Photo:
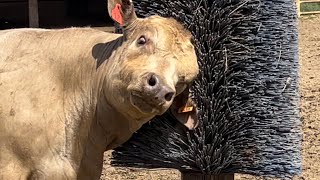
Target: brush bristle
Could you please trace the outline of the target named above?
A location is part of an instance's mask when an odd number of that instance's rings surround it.
[[[173,17],[184,24],[194,37],[201,74],[192,87],[193,96],[199,110],[200,126],[194,131],[189,131],[180,124],[168,113],[160,117],[154,118],[151,122],[146,124],[126,143],[113,152],[112,166],[127,166],[149,168],[174,168],[186,172],[201,172],[205,174],[232,173],[244,173],[274,177],[290,177],[301,173],[301,124],[299,114],[298,73],[298,52],[296,14],[294,2],[290,0],[279,0],[275,1],[265,0],[213,0],[209,1],[197,0],[135,0],[135,7],[139,16],[148,16],[156,14],[166,17]]]

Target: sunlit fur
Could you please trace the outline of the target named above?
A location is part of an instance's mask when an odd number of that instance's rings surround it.
[[[182,92],[185,88],[198,74],[198,65],[194,48],[191,43],[191,35],[175,20],[154,16],[146,19],[126,18],[133,20],[126,28],[124,36],[100,31],[90,28],[71,28],[56,30],[30,29],[16,29],[0,31],[0,179],[50,179],[54,180],[67,179],[99,179],[103,163],[103,155],[104,151],[115,148],[129,139],[134,132],[156,115],[162,113],[169,108],[172,102],[166,104],[161,107],[149,107],[150,112],[141,112],[142,103],[135,106],[130,102],[130,91],[143,91],[141,78],[145,73],[152,72],[156,73],[164,80],[166,85],[175,90],[177,95]],[[143,47],[137,45],[136,41],[142,34],[151,40]],[[98,62],[103,62],[98,67]]]

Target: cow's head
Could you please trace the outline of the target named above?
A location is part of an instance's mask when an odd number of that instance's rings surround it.
[[[185,29],[182,25],[172,18],[165,18],[158,16],[153,16],[143,19],[137,18],[134,9],[133,4],[131,0],[108,0],[108,11],[113,20],[123,26],[125,42],[122,44],[121,49],[118,53],[117,68],[113,75],[113,83],[112,87],[117,87],[112,91],[119,93],[122,98],[122,103],[117,93],[112,102],[121,104],[117,109],[125,110],[127,114],[138,119],[150,120],[156,115],[161,115],[171,107],[173,113],[179,121],[186,125],[189,129],[193,129],[197,125],[196,108],[189,97],[189,87],[198,74],[199,68],[197,62],[197,58],[193,44],[191,33]],[[192,108],[183,112],[177,112],[186,105]]]

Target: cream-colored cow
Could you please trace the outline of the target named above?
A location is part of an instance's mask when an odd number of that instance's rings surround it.
[[[132,2],[128,0],[109,0],[109,13],[113,19],[124,26],[124,35],[111,34],[88,28],[72,28],[57,30],[31,29],[16,29],[0,31],[0,179],[11,180],[26,179],[30,180],[37,179],[84,179],[88,180],[99,179],[102,168],[104,151],[114,148],[128,140],[135,131],[155,116],[163,114],[170,106],[175,116],[191,130],[196,124],[196,110],[182,114],[177,113],[177,108],[184,105],[188,99],[188,85],[194,80],[198,73],[198,65],[194,47],[191,43],[191,34],[187,31],[176,20],[154,16],[144,19],[136,18]]]

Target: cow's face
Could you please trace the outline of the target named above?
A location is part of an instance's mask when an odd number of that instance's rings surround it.
[[[176,20],[154,16],[144,19],[138,19],[134,13],[132,1],[126,0],[109,2],[109,12],[114,20],[125,26],[124,36],[127,39],[123,45],[121,54],[118,61],[116,74],[112,77],[117,77],[113,85],[121,95],[124,101],[122,108],[133,117],[143,117],[148,120],[157,115],[163,114],[173,104],[172,109],[174,115],[191,129],[195,126],[195,122],[189,122],[195,120],[196,109],[192,103],[194,109],[188,113],[182,114],[177,113],[178,109],[189,103],[190,104],[188,87],[197,76],[199,69],[197,62],[197,58],[193,44],[191,42],[192,38],[190,32],[186,31]],[[180,102],[172,103],[179,94],[182,94],[175,100]],[[119,9],[120,14],[116,15]]]

